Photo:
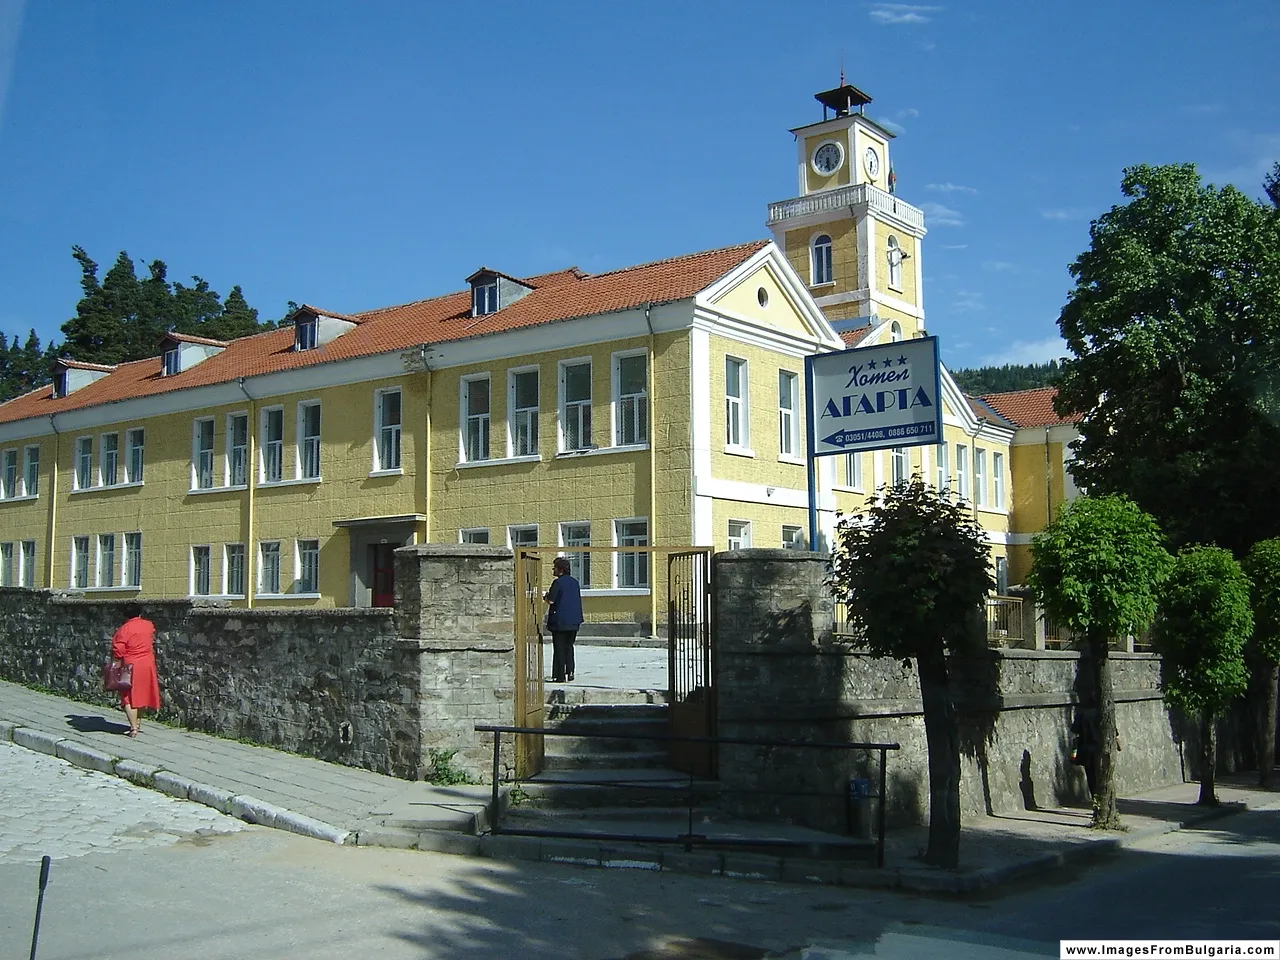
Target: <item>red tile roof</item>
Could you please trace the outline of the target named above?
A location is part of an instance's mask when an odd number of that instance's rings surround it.
[[[222,347],[226,347],[230,341],[219,340],[187,334],[183,334],[171,331],[165,334],[160,340],[169,340],[180,342]]]
[[[981,398],[1004,417],[1019,427],[1052,426],[1079,422],[1082,418],[1078,413],[1062,418],[1054,411],[1053,402],[1058,390],[1053,387],[1042,387],[987,395]]]
[[[97,364],[67,359],[60,359],[56,361],[66,368],[103,372],[110,372],[116,369],[116,365],[109,365]]]
[[[595,275],[572,268],[525,278],[534,291],[494,314],[472,318],[470,290],[411,303],[368,311],[347,318],[359,323],[356,328],[314,350],[294,351],[294,331],[289,327],[231,341],[222,352],[174,376],[162,376],[160,357],[119,364],[114,372],[64,398],[55,399],[49,386],[0,404],[0,423],[190,388],[230,382],[237,379],[400,350],[423,344],[460,340],[580,317],[689,298],[764,248],[769,241],[754,242],[662,260]]]
[[[839,331],[839,336],[848,348],[856,347],[873,329],[871,325],[855,329]]]

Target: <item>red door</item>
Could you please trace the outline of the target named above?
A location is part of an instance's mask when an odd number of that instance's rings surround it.
[[[395,598],[394,587],[394,544],[377,544],[372,547],[372,607],[393,607]]]

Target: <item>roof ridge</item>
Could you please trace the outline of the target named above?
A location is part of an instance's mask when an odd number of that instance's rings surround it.
[[[1055,391],[1059,388],[1054,385],[1043,385],[1045,386],[1032,387],[1009,391],[999,391],[978,395],[979,397],[1010,396],[1016,394],[1029,393],[1038,391],[1051,390]]]
[[[593,280],[652,267],[693,259],[698,257],[724,253],[754,247],[761,249],[773,241],[761,239],[731,245],[703,250],[614,269],[614,270],[593,274],[587,274],[584,279]]]

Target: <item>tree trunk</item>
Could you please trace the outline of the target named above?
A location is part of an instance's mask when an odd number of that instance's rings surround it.
[[[1100,829],[1120,829],[1121,825],[1116,802],[1115,771],[1117,731],[1109,646],[1106,636],[1089,635],[1088,642],[1097,706],[1099,744],[1098,749],[1096,791],[1093,798],[1094,814],[1093,827]]]
[[[1204,766],[1200,783],[1199,805],[1214,806],[1218,804],[1215,787],[1216,775],[1216,728],[1215,717],[1210,711],[1203,711],[1201,717],[1202,759]]]
[[[945,655],[940,651],[917,659],[928,751],[930,798],[929,836],[925,862],[941,867],[954,868],[959,866],[960,811],[959,787],[960,771],[959,739],[955,709],[951,696]]]
[[[1264,704],[1259,747],[1259,782],[1261,786],[1269,788],[1272,782],[1275,759],[1277,719],[1277,696],[1280,683],[1280,664],[1272,663],[1264,672],[1265,679]]]

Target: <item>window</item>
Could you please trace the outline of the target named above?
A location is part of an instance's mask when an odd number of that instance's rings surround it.
[[[940,492],[949,490],[951,485],[949,458],[949,446],[944,442],[937,445],[936,449],[937,471],[937,488]]]
[[[77,438],[75,447],[76,453],[75,464],[74,489],[81,490],[92,488],[92,456],[93,442],[91,437]]]
[[[232,414],[227,417],[226,438],[226,452],[227,474],[224,482],[230,486],[242,486],[247,484],[247,446],[248,416],[244,414]]]
[[[262,438],[261,442],[262,452],[262,483],[273,483],[281,481],[283,477],[283,410],[279,407],[266,409],[262,413]]]
[[[473,316],[482,316],[498,312],[498,284],[496,278],[488,282],[474,284],[473,289]]]
[[[478,462],[490,459],[490,381],[488,376],[462,380],[462,407],[465,420],[463,439],[463,462]]]
[[[751,530],[749,521],[737,520],[728,520],[728,550],[739,550],[749,548],[751,544]]]
[[[797,374],[785,371],[779,371],[779,451],[781,456],[794,458],[798,456],[799,444],[799,419],[797,413],[799,406],[799,379]]]
[[[99,451],[99,477],[101,486],[113,486],[118,483],[119,437],[118,433],[109,433],[101,436]]]
[[[888,286],[896,291],[902,291],[902,265],[905,255],[901,249],[897,238],[890,234],[887,239]]]
[[[23,495],[32,497],[37,496],[39,492],[40,447],[36,445],[26,446],[24,453]]]
[[[275,595],[280,593],[280,545],[278,541],[260,543],[260,557],[258,590],[259,594]]]
[[[585,522],[574,522],[560,524],[561,543],[564,548],[591,546],[590,524]],[[567,549],[561,553],[568,559],[571,574],[584,589],[590,585],[590,566],[591,554],[587,552],[575,552]]]
[[[1004,471],[1004,454],[997,452],[993,452],[992,459],[993,507],[998,510],[1006,510]]]
[[[811,285],[819,285],[833,283],[832,241],[830,236],[823,234],[815,238],[812,243],[811,254]]]
[[[970,493],[968,459],[968,448],[964,445],[956,444],[955,449],[955,461],[957,492],[960,498],[966,500],[970,498]]]
[[[649,584],[648,565],[645,553],[633,552],[623,552],[615,555],[617,566],[616,579],[619,588],[648,588]],[[648,545],[647,528],[647,520],[639,519],[615,520],[615,537],[617,545],[621,547],[642,547]]]
[[[1007,596],[1009,591],[1008,574],[1008,562],[1006,557],[995,557],[995,566],[996,592],[998,596]]]
[[[509,415],[508,432],[511,455],[517,457],[538,455],[539,374],[537,369],[512,372],[509,376]]]
[[[193,489],[211,489],[214,485],[213,469],[214,463],[214,422],[212,418],[204,418],[195,420],[194,427],[193,450]]]
[[[298,465],[299,477],[303,479],[321,479],[321,406],[319,402],[305,402],[298,405],[298,422],[299,438]]]
[[[97,575],[93,581],[100,586],[115,586],[115,534],[98,534],[97,539]]]
[[[192,572],[190,594],[198,596],[208,596],[211,592],[211,548],[207,545],[192,546]]]
[[[891,481],[894,486],[906,484],[909,473],[909,454],[907,448],[897,447],[891,449]]]
[[[224,591],[227,595],[239,597],[245,595],[246,582],[245,549],[244,544],[236,543],[225,545],[224,572]]]
[[[904,338],[903,329],[900,323],[895,320],[890,324],[890,342],[901,342]]]
[[[68,374],[66,369],[58,369],[54,375],[54,398],[65,398],[68,394]]]
[[[315,349],[317,345],[317,319],[301,320],[295,324],[295,350],[299,351]]]
[[[298,592],[305,594],[319,594],[319,541],[314,539],[301,539],[297,541],[298,557]]]
[[[21,543],[20,570],[20,586],[34,588],[35,584],[36,556],[36,540],[26,540]]]
[[[509,546],[513,549],[524,547],[530,548],[538,546],[538,525],[513,525],[508,527]]]
[[[164,376],[170,376],[175,375],[180,372],[180,361],[179,348],[175,346],[164,351],[163,356],[163,372]]]
[[[469,528],[460,531],[460,542],[466,544],[475,544],[486,545],[490,543],[490,534],[488,528]]]
[[[845,454],[843,461],[844,486],[857,490],[862,490],[862,455],[857,453]]]
[[[782,525],[782,548],[792,550],[804,550],[806,545],[802,528],[800,526],[788,525]]]
[[[2,542],[0,546],[0,586],[11,587],[16,585],[15,574],[14,542]]]
[[[399,389],[389,389],[376,392],[376,427],[377,435],[375,469],[380,471],[401,470],[401,393]]]
[[[725,403],[726,419],[726,445],[733,447],[745,447],[749,443],[746,406],[747,365],[745,360],[726,356],[725,374],[726,378],[726,399]]]
[[[615,444],[620,445],[642,444],[648,442],[647,365],[647,354],[629,354],[615,357],[614,383],[615,397]]]
[[[18,497],[18,451],[15,449],[5,450],[3,456],[3,474],[0,478],[0,498],[9,499]]]
[[[984,507],[987,503],[986,462],[986,449],[975,447],[973,453],[973,464],[974,498],[977,505]]]
[[[592,448],[591,403],[592,362],[588,361],[563,363],[561,367],[561,444],[564,451],[573,451]]]
[[[88,536],[78,536],[73,538],[71,573],[71,586],[78,589],[86,589],[89,585],[89,556],[90,542]]]
[[[144,465],[144,432],[142,428],[130,429],[126,434],[126,448],[127,452],[126,469],[126,478],[129,483],[143,483]]]
[[[124,534],[124,545],[125,549],[123,582],[126,587],[140,587],[141,583],[142,548],[142,536],[140,532],[132,532]]]

